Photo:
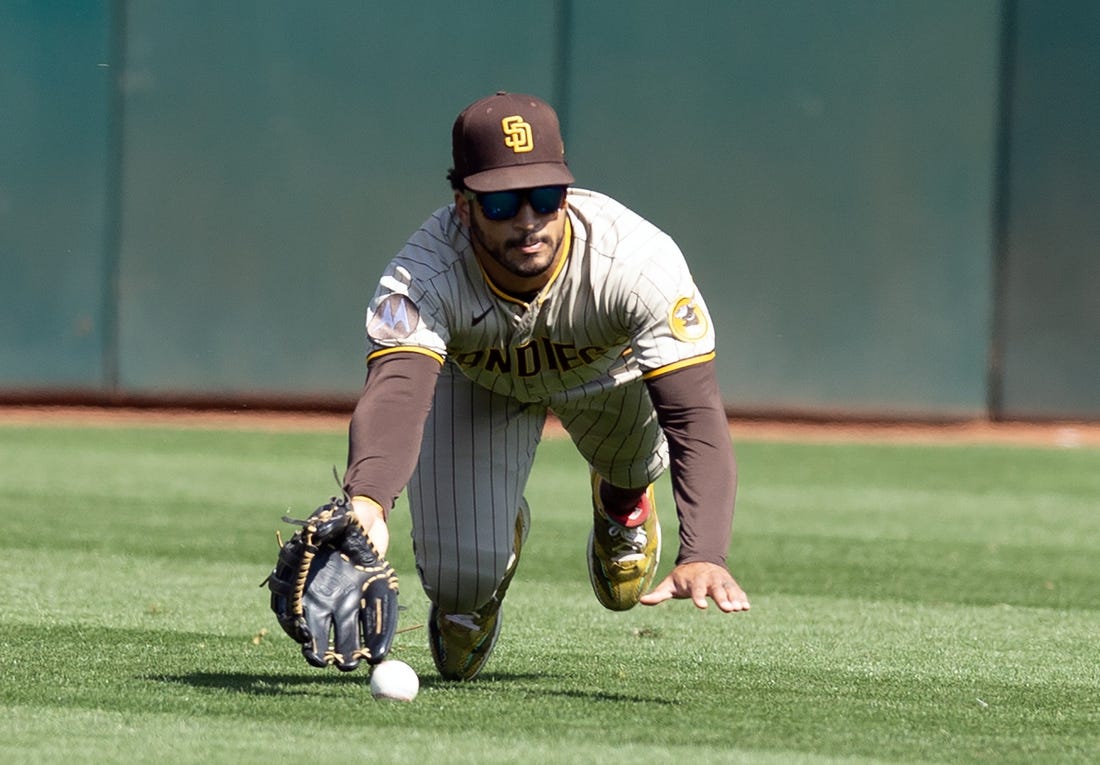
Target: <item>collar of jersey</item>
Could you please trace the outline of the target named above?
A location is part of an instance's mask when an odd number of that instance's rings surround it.
[[[537,300],[541,299],[547,288],[556,281],[569,257],[572,245],[572,223],[567,213],[561,248],[563,255],[559,260],[550,278],[540,291]],[[494,295],[506,301],[520,305],[529,305],[530,303],[507,293],[495,285],[478,260],[478,266],[486,283]]]

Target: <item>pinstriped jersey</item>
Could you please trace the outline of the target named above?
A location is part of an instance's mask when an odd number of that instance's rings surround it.
[[[467,232],[451,204],[436,211],[408,241],[384,272],[367,313],[367,360],[392,351],[415,351],[453,362],[472,380],[490,390],[528,403],[570,400],[589,392],[655,375],[714,358],[714,326],[679,248],[668,235],[607,195],[571,188],[567,198],[568,222],[563,246],[569,248],[547,285],[531,300],[521,300],[498,289],[480,268]]]

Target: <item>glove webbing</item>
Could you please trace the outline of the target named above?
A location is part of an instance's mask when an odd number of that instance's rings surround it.
[[[305,521],[283,516],[284,522],[301,526],[300,537],[304,549],[296,577],[289,604],[291,612],[296,618],[304,617],[303,597],[313,560],[319,550],[313,538],[317,531],[317,521],[327,521],[331,519],[333,514],[330,510],[326,510],[318,515]]]
[[[312,531],[303,535],[303,543],[305,547],[295,581],[290,601],[290,610],[296,618],[304,617],[303,597],[309,572],[314,558],[318,549],[312,542]]]

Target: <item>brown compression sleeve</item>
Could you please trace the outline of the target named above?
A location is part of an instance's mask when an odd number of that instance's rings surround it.
[[[441,366],[437,359],[417,352],[393,352],[370,362],[366,382],[352,416],[349,428],[348,464],[344,479],[344,488],[350,496],[367,496],[379,503],[387,515],[396,499],[409,480],[418,458],[425,420],[432,404],[434,390]]]
[[[680,522],[680,548],[676,564],[701,561],[725,565],[731,533],[737,480],[736,464],[713,360],[647,379],[647,386],[669,444],[673,493]]]

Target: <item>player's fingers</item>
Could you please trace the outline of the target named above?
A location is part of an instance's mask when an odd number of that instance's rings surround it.
[[[721,609],[727,613],[745,611],[749,610],[750,606],[747,596],[734,580],[730,580],[721,583],[716,589],[714,599]]]
[[[690,596],[695,606],[700,609],[704,610],[708,608],[708,597],[714,594],[708,581],[701,578],[691,582],[690,587]]]
[[[675,597],[675,586],[671,579],[667,577],[651,591],[644,594],[639,598],[639,602],[644,605],[656,605],[666,601]]]

